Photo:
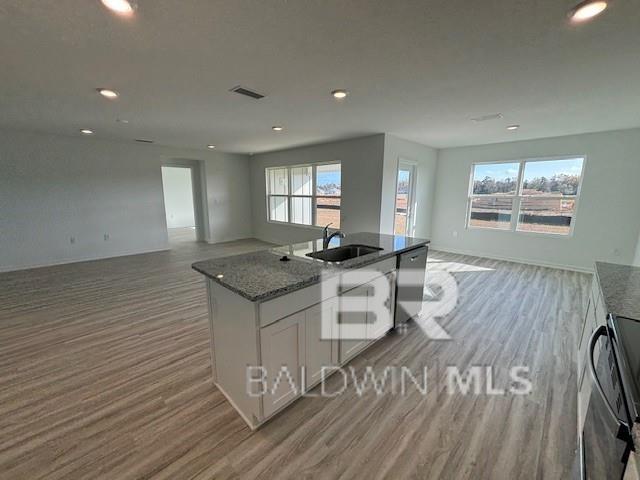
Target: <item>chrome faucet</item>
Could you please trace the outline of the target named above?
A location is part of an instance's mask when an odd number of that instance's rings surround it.
[[[329,243],[333,237],[337,236],[340,238],[345,238],[345,235],[338,230],[337,230],[330,235],[328,233],[328,229],[331,224],[332,226],[332,223],[328,223],[323,229],[323,250],[327,250]]]

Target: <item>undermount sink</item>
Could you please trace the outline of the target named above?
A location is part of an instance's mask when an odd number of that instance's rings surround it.
[[[354,244],[340,247],[333,248],[317,252],[308,253],[306,256],[322,260],[328,262],[340,262],[372,253],[382,250],[382,248],[363,245],[358,245]]]

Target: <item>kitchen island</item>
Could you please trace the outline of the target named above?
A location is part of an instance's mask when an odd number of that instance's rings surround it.
[[[334,237],[325,249],[321,239],[245,254],[197,262],[191,267],[206,276],[209,305],[209,322],[214,382],[251,428],[255,429],[321,381],[336,368],[347,363],[393,328],[396,303],[398,257],[405,256],[418,267],[403,274],[421,293],[428,240],[410,237],[370,233],[355,233],[342,238]],[[415,304],[408,301],[405,314],[411,317],[418,313]]]

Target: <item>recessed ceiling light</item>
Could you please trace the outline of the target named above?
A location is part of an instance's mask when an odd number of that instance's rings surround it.
[[[281,126],[274,126],[273,125],[272,130],[277,131],[282,131],[283,129],[283,127]]]
[[[607,2],[603,0],[585,0],[572,9],[570,13],[570,17],[572,21],[579,22],[585,21],[590,19],[596,16],[604,11],[607,7]]]
[[[506,127],[508,129],[506,130],[511,130],[511,131],[519,129],[520,125],[510,125]]]
[[[90,129],[84,128],[85,129],[81,129],[80,132],[81,133],[84,135],[93,135],[94,133],[94,131]]]
[[[128,124],[129,122],[129,120],[125,119],[116,119],[116,122],[124,124]]]
[[[107,8],[120,15],[127,16],[133,14],[134,10],[134,6],[127,0],[101,0],[101,3]]]
[[[114,99],[118,97],[119,95],[116,91],[109,89],[103,88],[99,88],[98,87],[97,92],[104,97],[110,99]]]
[[[210,144],[206,146],[208,147],[206,148],[210,149],[214,149],[216,148],[215,145]]]
[[[348,91],[341,89],[336,89],[338,90],[333,90],[331,93],[334,98],[338,99],[342,99],[346,98],[349,93]]]

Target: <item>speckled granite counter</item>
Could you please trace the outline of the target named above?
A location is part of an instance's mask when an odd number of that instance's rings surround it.
[[[339,274],[342,270],[362,267],[409,250],[429,244],[429,240],[410,237],[371,233],[356,233],[347,235],[344,239],[334,237],[328,248],[350,245],[364,245],[382,248],[378,251],[338,263],[330,263],[308,257],[306,254],[322,250],[322,239],[255,252],[193,263],[192,268],[232,291],[253,302],[265,301],[300,289],[319,282],[321,278],[326,278]],[[285,254],[291,260],[283,262],[279,259]]]
[[[621,265],[602,262],[596,262],[596,273],[606,307],[607,313],[611,313],[620,316],[640,320],[640,268],[627,265]]]

